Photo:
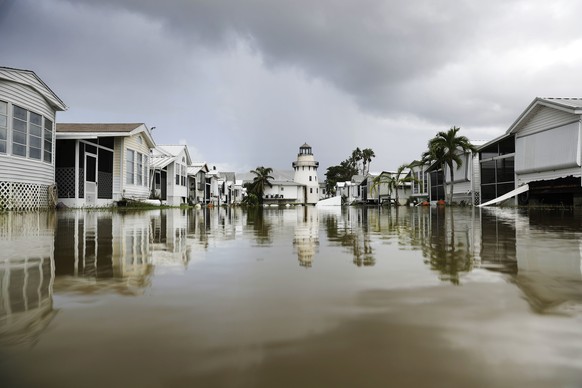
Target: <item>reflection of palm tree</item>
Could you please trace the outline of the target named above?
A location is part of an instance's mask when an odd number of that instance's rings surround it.
[[[445,217],[447,213],[444,208],[435,208],[435,216],[431,225],[431,235],[424,247],[423,252],[427,259],[425,262],[430,265],[432,269],[438,271],[442,280],[447,280],[454,284],[460,284],[460,274],[471,270],[473,263],[472,256],[467,246],[455,243],[454,217],[452,211],[449,211],[449,225],[447,225]],[[447,230],[450,230],[450,240],[447,242]]]
[[[254,233],[255,234],[257,243],[262,245],[271,244],[271,233],[272,225],[266,221],[264,216],[264,212],[262,207],[248,207],[247,224],[253,227]]]
[[[353,256],[353,263],[358,266],[373,266],[375,263],[374,253],[368,231],[368,225],[366,209],[362,209],[362,218],[358,220],[356,227],[352,226],[348,226],[348,222],[345,222],[343,227],[339,227],[337,219],[330,217],[325,219],[328,241],[337,243],[341,246],[346,248]]]

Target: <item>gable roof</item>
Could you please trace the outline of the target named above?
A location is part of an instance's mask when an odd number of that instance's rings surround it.
[[[582,98],[562,98],[536,97],[514,122],[506,132],[506,134],[515,133],[525,125],[526,125],[531,118],[543,107],[548,107],[577,115],[582,115]]]
[[[156,146],[150,131],[145,124],[141,123],[56,123],[56,130],[57,138],[66,139],[83,139],[101,137],[120,137],[131,136],[139,133],[143,133],[150,148],[154,148]]]
[[[0,79],[6,80],[28,86],[38,92],[48,103],[56,111],[63,111],[67,109],[67,107],[64,103],[33,71],[0,66]]]
[[[185,151],[186,159],[186,165],[190,165],[191,163],[191,159],[187,145],[159,145],[155,147],[158,149],[173,157],[177,157],[184,151]]]
[[[210,171],[206,163],[204,162],[194,162],[189,165],[187,169],[187,174],[190,175],[195,175],[202,170],[202,171],[206,173]]]

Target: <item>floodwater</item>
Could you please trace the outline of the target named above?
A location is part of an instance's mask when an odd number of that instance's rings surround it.
[[[328,210],[302,207],[287,209],[176,209],[141,212],[69,211],[54,213],[0,214],[0,386],[9,387],[457,387],[582,387],[582,215],[570,210],[481,209],[466,208],[332,208]]]

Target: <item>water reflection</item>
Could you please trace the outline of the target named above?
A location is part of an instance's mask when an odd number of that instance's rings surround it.
[[[292,253],[294,267],[312,268],[327,260],[337,266],[341,265],[340,257],[347,257],[349,268],[374,267],[370,272],[382,271],[380,264],[394,262],[399,252],[408,252],[444,283],[462,285],[484,271],[501,276],[517,286],[534,312],[548,314],[577,314],[582,312],[582,215],[567,212],[525,211],[517,209],[373,208],[345,208],[324,211],[313,207],[301,207],[294,209],[177,209],[140,212],[110,212],[74,210],[56,213],[21,214],[11,213],[0,214],[0,343],[34,343],[56,313],[53,307],[53,294],[75,294],[84,295],[109,294],[140,296],[150,287],[155,276],[170,271],[187,271],[191,265],[205,259],[209,250],[217,250],[236,240],[251,241],[250,247],[238,247],[237,255],[244,256],[256,248],[268,249],[283,257]]]
[[[60,291],[72,291],[89,293],[99,291],[100,287],[106,290],[111,289],[123,294],[136,294],[149,284],[149,278],[151,271],[150,225],[146,213],[119,212],[115,213],[92,211],[73,210],[58,213],[54,243],[55,249],[55,273],[57,280],[54,287]]]
[[[346,252],[352,255],[354,264],[358,267],[367,266],[374,266],[376,261],[370,235],[370,223],[376,224],[378,212],[378,209],[360,208],[347,208],[338,214],[328,213],[324,215],[323,220],[328,240],[332,243],[344,247]],[[369,220],[372,217],[374,221]]]
[[[0,345],[21,343],[34,344],[43,330],[47,326],[54,315],[52,304],[53,283],[55,274],[53,261],[55,220],[54,214],[50,213],[23,214],[9,213],[0,213]]]
[[[311,267],[315,255],[319,244],[319,213],[317,209],[312,207],[305,207],[297,210],[297,218],[294,235],[293,244],[298,257],[299,265],[307,268]]]

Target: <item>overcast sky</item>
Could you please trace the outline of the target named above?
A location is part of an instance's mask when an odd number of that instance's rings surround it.
[[[193,158],[225,170],[246,171],[260,165],[289,170],[301,144],[308,142],[320,164],[320,177],[328,167],[348,157],[355,147],[374,149],[376,156],[371,165],[371,171],[396,169],[400,164],[419,158],[431,136],[454,125],[472,140],[489,140],[502,134],[535,97],[582,97],[582,1],[536,0],[441,1],[435,0],[228,0],[0,0],[0,66],[34,70],[69,107],[57,115],[58,122],[142,122],[151,128],[157,144],[189,144]]]

